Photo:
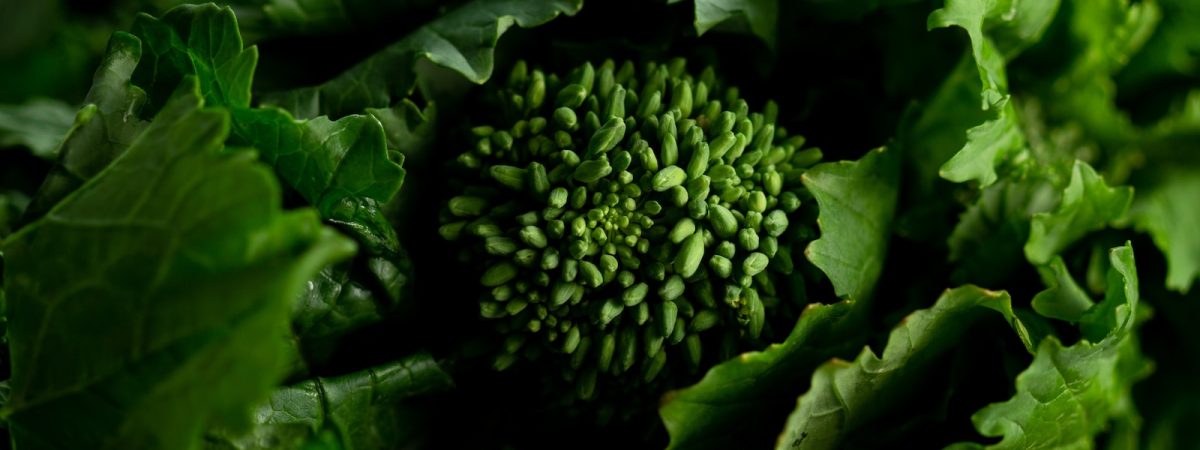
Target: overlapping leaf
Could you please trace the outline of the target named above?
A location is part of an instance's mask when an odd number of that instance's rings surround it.
[[[405,430],[414,435],[420,434],[413,424],[402,431],[394,423],[404,420],[398,416],[402,401],[408,398],[447,390],[454,385],[449,375],[427,354],[416,354],[388,364],[333,378],[316,378],[276,390],[267,402],[260,406],[255,414],[255,428],[248,434],[229,436],[218,433],[208,437],[207,449],[268,450],[302,449],[313,440],[322,438],[324,432],[344,450],[365,450],[402,447],[413,444],[417,436],[406,435]]]
[[[1200,273],[1200,233],[1194,226],[1200,223],[1200,207],[1196,206],[1200,193],[1200,172],[1189,171],[1167,171],[1159,184],[1146,193],[1139,195],[1135,201],[1132,215],[1134,223],[1139,230],[1149,233],[1156,245],[1166,256],[1168,265],[1166,283],[1169,288],[1186,293]]]
[[[809,370],[822,360],[857,346],[857,329],[861,324],[867,301],[882,270],[897,194],[898,163],[895,152],[881,149],[871,152],[858,161],[820,164],[805,174],[805,183],[818,202],[821,237],[805,252],[809,259],[830,278],[837,294],[854,300],[828,305],[813,304],[806,308],[792,332],[784,342],[772,345],[760,352],[747,353],[712,368],[698,384],[667,394],[660,412],[671,438],[670,448],[681,449],[704,448],[725,448],[742,445],[767,444],[783,419],[791,396],[798,395]]]
[[[1051,336],[1040,342],[1032,365],[1017,377],[1015,395],[1007,401],[990,405],[972,416],[976,427],[984,436],[1003,438],[999,443],[985,447],[998,449],[1039,448],[1092,448],[1096,435],[1109,427],[1110,421],[1117,420],[1119,424],[1135,413],[1131,397],[1131,384],[1148,374],[1149,366],[1138,351],[1134,331],[1138,318],[1139,292],[1132,247],[1127,245],[1110,250],[1106,297],[1079,317],[1083,339],[1070,346],[1063,345],[1058,338]],[[986,448],[978,444],[959,444],[956,448]]]
[[[5,241],[6,275],[13,365],[12,396],[5,410],[14,441],[23,448],[194,448],[203,429],[213,425],[237,428],[246,425],[250,403],[267,395],[287,367],[285,337],[291,304],[305,283],[319,268],[354,251],[352,243],[320,225],[314,213],[281,211],[279,187],[273,176],[247,153],[220,154],[230,124],[226,113],[202,108],[197,83],[189,78],[140,137],[111,165],[54,207],[47,215]],[[63,422],[81,425],[69,433],[60,432]],[[73,255],[61,259],[45,255]]]
[[[1035,264],[1047,264],[1053,256],[1087,233],[1102,228],[1109,223],[1121,218],[1127,211],[1133,196],[1133,189],[1129,187],[1109,187],[1099,175],[1086,163],[1077,160],[1073,168],[1069,184],[1064,188],[1059,205],[1052,211],[1035,214],[1032,220],[1029,239],[1024,248],[1026,257]]]
[[[907,397],[919,394],[908,388],[924,377],[930,365],[961,341],[960,337],[980,321],[989,319],[994,312],[999,312],[1004,320],[1012,325],[1026,346],[1032,346],[1028,332],[1016,317],[1008,293],[989,291],[973,286],[967,286],[945,291],[931,309],[917,311],[907,316],[891,333],[882,355],[877,355],[867,346],[853,362],[835,360],[825,363],[815,371],[809,391],[800,397],[796,408],[791,414],[776,445],[776,449],[832,449],[871,420],[885,414],[901,413]]]
[[[386,108],[409,96],[416,84],[416,64],[423,59],[454,70],[472,82],[481,83],[489,79],[493,71],[494,49],[501,35],[511,26],[532,27],[549,21],[561,15],[573,15],[582,8],[582,0],[473,0],[415,30],[407,36],[361,62],[335,78],[320,85],[271,95],[264,101],[283,107],[300,119],[326,115],[337,117],[361,112],[366,108]]]

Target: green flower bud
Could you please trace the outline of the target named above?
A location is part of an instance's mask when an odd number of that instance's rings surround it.
[[[742,265],[743,273],[749,276],[753,276],[763,271],[767,266],[769,260],[766,255],[760,252],[754,252],[747,256]]]
[[[695,222],[689,218],[681,218],[672,229],[668,237],[671,242],[678,244],[693,234],[696,229]]]
[[[579,264],[580,274],[584,283],[594,288],[599,287],[603,282],[603,276],[602,274],[596,265],[589,261],[580,261]]]
[[[547,237],[541,229],[535,226],[525,226],[520,230],[519,234],[521,241],[535,248],[541,249],[546,247],[547,243]]]
[[[701,142],[694,148],[687,169],[687,179],[696,179],[707,172],[710,155],[710,150],[707,143]]]
[[[596,157],[613,149],[620,141],[624,136],[626,128],[624,121],[618,117],[612,117],[598,130],[592,136],[589,142],[587,152],[584,159],[591,159]]]
[[[587,160],[582,162],[575,170],[573,176],[577,180],[587,183],[594,182],[611,174],[612,168],[608,161],[602,160]]]
[[[721,278],[728,278],[732,273],[733,266],[731,261],[726,257],[719,255],[713,255],[710,259],[710,266],[716,275]]]
[[[559,90],[556,99],[556,105],[568,108],[577,108],[582,105],[587,95],[587,90],[582,86],[578,84],[570,84]]]
[[[597,356],[597,366],[600,371],[605,372],[609,370],[616,348],[616,335],[610,332],[609,333],[605,333],[600,342],[600,347]]]
[[[679,275],[672,275],[671,277],[667,278],[658,291],[659,296],[665,301],[673,300],[678,298],[683,294],[685,287],[683,280]]]
[[[607,325],[610,323],[623,312],[624,306],[622,302],[616,299],[608,299],[603,303],[601,308],[600,308],[598,320],[601,325]]]
[[[576,113],[572,109],[565,107],[560,107],[555,110],[552,116],[554,122],[556,126],[564,130],[574,130],[578,124]]]
[[[744,249],[750,251],[756,250],[759,248],[760,240],[758,234],[752,229],[748,228],[744,228],[739,230],[737,238],[740,246]]]
[[[699,267],[704,255],[704,246],[703,235],[699,233],[694,233],[684,241],[674,261],[674,268],[676,272],[686,278],[692,276]]]
[[[469,196],[458,196],[451,199],[448,204],[449,209],[452,215],[459,217],[475,217],[481,215],[483,211],[487,206],[487,202],[481,198]]]
[[[677,166],[671,165],[663,168],[656,173],[651,181],[651,187],[658,192],[662,192],[676,186],[680,186],[687,179],[687,175],[685,171]]]
[[[622,295],[622,300],[625,306],[634,306],[642,302],[648,292],[649,286],[645,282],[641,283],[638,283],[625,290]]]
[[[518,250],[517,243],[508,237],[498,236],[487,237],[485,241],[485,247],[488,254],[501,256],[510,254]]]
[[[763,222],[763,228],[771,237],[780,237],[787,228],[789,223],[786,214],[780,210],[772,210],[765,218]]]
[[[711,206],[709,217],[710,222],[716,235],[722,238],[728,238],[734,235],[737,231],[738,227],[737,220],[727,208],[719,204]]]
[[[494,287],[502,285],[510,281],[516,277],[518,270],[516,266],[508,262],[500,262],[488,268],[481,277],[481,284],[487,287]]]

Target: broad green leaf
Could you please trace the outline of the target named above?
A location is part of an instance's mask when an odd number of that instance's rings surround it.
[[[427,354],[422,353],[380,366],[332,378],[318,377],[276,390],[267,402],[257,408],[254,429],[243,436],[217,432],[208,437],[207,449],[267,450],[304,449],[306,444],[326,432],[341,449],[366,450],[404,447],[407,433],[414,433],[413,425],[404,423],[397,410],[405,399],[447,390],[454,386],[453,379]]]
[[[899,154],[881,147],[872,151],[858,161],[843,161],[819,164],[804,174],[803,181],[818,203],[819,215],[817,221],[822,236],[810,244],[805,251],[805,256],[828,276],[838,296],[859,301],[868,300],[882,271],[898,196],[899,166]]]
[[[93,83],[84,102],[85,106],[76,114],[74,124],[63,139],[59,150],[58,161],[34,197],[25,214],[27,222],[40,217],[61,200],[103,169],[125,150],[146,125],[137,115],[145,101],[145,93],[129,82],[142,53],[141,42],[134,36],[118,31],[109,41],[107,53],[96,72]]]
[[[988,437],[1003,437],[999,443],[986,446],[970,443],[956,444],[956,448],[1093,448],[1095,436],[1109,427],[1110,421],[1117,420],[1119,424],[1131,415],[1136,415],[1131,396],[1131,384],[1148,374],[1150,366],[1139,353],[1134,329],[1137,321],[1138,283],[1132,248],[1128,244],[1110,250],[1107,292],[1104,301],[1093,306],[1084,316],[1081,323],[1085,338],[1070,346],[1064,346],[1057,337],[1051,336],[1041,342],[1032,364],[1016,378],[1016,395],[1004,402],[991,404],[971,417],[980,433]]]
[[[776,48],[778,22],[779,18],[779,0],[694,0],[695,28],[697,33],[701,35],[715,28],[726,28],[746,30],[754,34],[772,48]]]
[[[804,310],[792,332],[783,343],[770,345],[763,351],[746,353],[711,368],[701,381],[690,387],[667,393],[658,412],[670,436],[670,449],[721,449],[756,444],[767,445],[782,422],[792,398],[800,393],[805,378],[811,369],[831,356],[856,347],[857,343],[845,337],[861,322],[852,313],[857,306],[851,300],[830,305],[811,304]]]
[[[16,446],[25,449],[93,448],[197,449],[202,431],[211,426],[238,428],[247,425],[250,405],[265,397],[282,377],[288,361],[285,342],[291,305],[306,281],[322,267],[353,252],[353,243],[320,225],[314,212],[282,212],[280,189],[273,175],[246,152],[221,152],[230,124],[226,112],[202,108],[197,82],[186,78],[178,93],[122,156],[41,218],[5,241],[6,275],[13,368],[12,396],[4,411]],[[62,423],[76,424],[69,434],[62,431]],[[45,255],[71,255],[67,258],[49,258]]]
[[[1046,264],[1057,254],[1083,236],[1123,217],[1129,208],[1134,193],[1131,187],[1109,187],[1090,165],[1077,160],[1072,170],[1070,181],[1063,191],[1059,205],[1052,211],[1035,214],[1032,220],[1029,239],[1023,248],[1027,259],[1036,264]]]
[[[370,116],[354,115],[334,121],[321,117],[297,122],[286,112],[277,108],[249,109],[233,109],[234,142],[252,146],[260,151],[260,158],[275,169],[280,178],[320,211],[323,217],[340,225],[342,229],[353,235],[374,255],[398,252],[398,243],[394,231],[382,213],[382,208],[399,190],[404,178],[403,156],[398,154],[396,162],[389,158],[384,132],[379,122]]]
[[[964,146],[939,169],[939,174],[942,178],[955,182],[964,182],[976,179],[981,186],[989,186],[998,179],[996,168],[1025,147],[1025,140],[1016,118],[1017,114],[1010,100],[1004,99],[993,105],[995,114],[992,118],[981,124],[967,130],[967,140]]]
[[[1088,310],[1094,306],[1094,302],[1089,298],[1087,294],[1072,278],[1061,256],[1056,256],[1049,264],[1038,268],[1040,274],[1047,289],[1040,292],[1031,300],[1032,308],[1042,316],[1070,322],[1079,322]]]
[[[58,147],[63,137],[71,127],[75,116],[75,110],[62,101],[46,99],[35,99],[20,105],[0,105],[0,148],[17,146],[26,147],[36,156],[47,159],[53,159],[57,154]]]
[[[967,32],[972,56],[981,81],[980,94],[981,109],[994,111],[987,121],[969,128],[966,145],[939,170],[940,176],[955,182],[977,180],[982,187],[997,181],[995,167],[1020,151],[1024,144],[1016,114],[1011,101],[1005,64],[1027,46],[1039,39],[1056,12],[1059,1],[983,0],[947,0],[944,7],[930,14],[927,24],[929,29],[957,26]]]
[[[1200,272],[1200,231],[1195,226],[1200,223],[1200,170],[1166,170],[1160,178],[1159,183],[1135,199],[1131,214],[1134,224],[1139,231],[1148,233],[1167,259],[1166,286],[1172,289],[1186,294]]]
[[[338,117],[362,112],[366,108],[386,108],[409,96],[416,83],[416,66],[419,61],[426,60],[453,70],[474,83],[482,83],[490,79],[494,66],[494,49],[501,35],[514,24],[526,28],[543,24],[561,15],[573,15],[582,8],[582,0],[473,0],[428,23],[329,81],[316,86],[278,93],[267,97],[264,102],[280,105],[301,119],[324,115]]]
[[[287,113],[276,108],[250,109],[250,90],[257,57],[256,47],[245,48],[231,9],[208,5],[177,7],[164,14],[161,20],[145,15],[140,16],[133,28],[152,51],[153,56],[138,66],[133,78],[151,92],[151,103],[156,97],[155,92],[185,76],[195,75],[201,84],[201,90],[209,104],[230,108],[233,120],[233,144],[254,146],[263,161],[274,167],[280,178],[320,211],[322,216],[353,236],[373,255],[395,256],[400,250],[394,231],[382,213],[382,206],[391,200],[403,182],[402,155],[395,161],[389,159],[382,127],[377,120],[367,116],[353,116],[334,121],[321,117],[306,121],[296,121]]]
[[[1005,321],[1013,326],[1025,345],[1031,348],[1029,333],[1016,317],[1008,293],[989,291],[971,285],[946,291],[930,309],[916,311],[905,317],[890,333],[886,347],[881,356],[866,346],[852,363],[835,359],[820,366],[814,373],[809,391],[800,396],[796,408],[791,414],[776,445],[777,449],[834,449],[852,433],[859,432],[864,424],[885,414],[903,414],[906,399],[913,395],[922,395],[909,388],[921,379],[930,365],[960,342],[960,338],[981,320],[989,318],[993,312],[999,312]]]
[[[183,5],[166,12],[160,19],[141,13],[132,25],[132,33],[142,40],[146,55],[133,74],[133,82],[147,92],[149,98],[143,115],[153,115],[162,105],[184,76],[195,75],[199,81],[206,104],[211,106],[246,107],[250,106],[251,86],[258,55],[256,47],[243,48],[243,42],[237,27],[237,20],[230,8],[209,3],[201,5]]]

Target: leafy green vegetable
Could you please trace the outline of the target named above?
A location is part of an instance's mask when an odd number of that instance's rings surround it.
[[[881,149],[870,152],[857,162],[822,163],[804,175],[805,183],[819,204],[820,215],[817,220],[821,235],[804,254],[831,279],[838,295],[851,299],[830,305],[809,304],[787,339],[760,352],[746,353],[715,367],[696,385],[666,394],[660,413],[671,437],[670,448],[722,448],[761,438],[761,420],[752,415],[757,412],[778,410],[781,425],[788,396],[800,394],[803,378],[796,377],[825,359],[857,346],[852,331],[859,326],[883,264],[896,194],[894,185],[886,182],[896,176],[896,153]],[[848,255],[841,260],[832,255]]]
[[[10,5],[0,17],[0,263],[0,449],[155,448],[362,450],[401,448],[794,448],[1177,448],[1196,442],[1200,296],[1193,287],[1200,270],[1200,11],[1193,0],[886,0],[781,2],[777,0],[477,0],[382,2],[363,0],[125,0],[111,3],[50,0]]]
[[[779,5],[778,0],[694,0],[695,28],[698,34],[702,34],[715,28],[746,29],[760,38],[770,47],[775,48],[777,40],[776,34]]]
[[[1106,429],[1110,420],[1122,420],[1132,414],[1131,384],[1149,373],[1150,365],[1139,355],[1133,331],[1138,321],[1138,282],[1132,247],[1128,245],[1110,250],[1107,292],[1104,301],[1095,305],[1079,317],[1083,340],[1065,347],[1056,336],[1049,336],[1038,345],[1033,364],[1016,378],[1016,395],[1006,402],[991,404],[971,417],[981,434],[990,437],[1003,437],[1002,441],[986,448],[1090,447],[1096,434]],[[985,448],[975,444],[961,444],[960,448]]]
[[[276,390],[267,401],[255,411],[255,427],[250,433],[240,436],[209,435],[206,449],[303,449],[315,439],[328,435],[341,449],[396,448],[413,442],[405,442],[409,436],[395,433],[389,422],[400,420],[397,404],[405,399],[447,390],[454,386],[450,376],[427,354],[416,354],[388,364],[333,378],[319,377]]]
[[[1053,211],[1038,213],[1033,216],[1030,235],[1024,249],[1027,259],[1036,264],[1048,263],[1051,257],[1088,232],[1096,230],[1124,216],[1129,207],[1133,194],[1132,188],[1127,187],[1109,188],[1094,170],[1084,162],[1077,161],[1073,167],[1070,182],[1063,191],[1059,205]]]
[[[96,73],[93,85],[85,101],[85,105],[76,116],[75,123],[62,141],[56,165],[44,181],[24,214],[29,221],[42,216],[62,199],[93,177],[124,151],[147,124],[134,115],[146,101],[145,92],[129,82],[141,55],[141,42],[134,36],[124,33],[115,33],[109,43],[108,51]]]
[[[1138,229],[1148,233],[1167,258],[1168,265],[1166,283],[1169,288],[1186,293],[1200,272],[1200,236],[1191,225],[1200,222],[1200,208],[1187,207],[1200,197],[1200,173],[1171,171],[1167,173],[1159,185],[1137,198],[1132,211],[1132,218]]]
[[[860,301],[869,299],[881,273],[897,197],[898,160],[895,153],[884,149],[876,149],[856,162],[841,162],[819,165],[804,175],[805,183],[820,206],[821,213],[817,220],[821,230],[821,238],[813,241],[805,251],[805,256],[829,277],[837,295]]]
[[[331,80],[320,85],[267,96],[265,102],[279,105],[301,119],[324,115],[339,117],[360,112],[367,108],[382,108],[390,106],[411,94],[416,83],[416,66],[419,61],[426,60],[453,70],[475,83],[482,83],[490,78],[493,68],[493,51],[501,35],[513,24],[523,27],[533,27],[549,21],[562,14],[573,15],[582,7],[582,0],[474,0],[423,26]]]
[[[306,280],[322,266],[353,251],[352,243],[319,225],[314,214],[306,212],[282,213],[279,204],[279,187],[268,171],[254,163],[252,153],[220,154],[230,124],[226,113],[201,107],[197,82],[187,78],[179,91],[121,157],[38,220],[5,241],[5,289],[8,295],[13,367],[12,396],[4,411],[15,443],[24,448],[191,448],[206,425],[245,426],[249,403],[265,396],[282,375],[286,363],[284,341],[290,303]],[[89,425],[69,433],[56,432],[63,420]],[[44,254],[75,254],[71,260],[46,259]]]
[[[945,291],[931,309],[917,311],[907,316],[889,334],[887,346],[880,357],[867,346],[852,363],[835,359],[820,366],[814,373],[810,390],[800,397],[796,409],[792,412],[776,445],[776,449],[838,448],[839,443],[874,418],[901,409],[907,397],[916,394],[904,388],[914,384],[940,355],[952,349],[963,335],[993,310],[1000,313],[1013,327],[1027,347],[1032,346],[1028,332],[1017,319],[1007,293],[988,291],[972,285]]]

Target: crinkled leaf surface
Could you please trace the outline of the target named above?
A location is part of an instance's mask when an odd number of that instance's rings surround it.
[[[1015,327],[1025,346],[1031,346],[1029,335],[1021,322],[1017,320],[1007,293],[990,291],[973,286],[967,286],[945,291],[932,308],[911,313],[890,333],[887,345],[880,357],[867,346],[852,363],[836,359],[821,365],[813,374],[810,390],[799,398],[797,407],[791,414],[776,445],[776,449],[832,449],[870,420],[884,414],[902,413],[905,397],[920,394],[908,389],[923,377],[929,365],[960,342],[959,338],[980,320],[990,316],[993,310],[1003,315],[1003,320]]]
[[[1200,273],[1200,231],[1195,228],[1200,222],[1200,171],[1191,170],[1181,171],[1166,170],[1160,179],[1160,183],[1135,199],[1132,214],[1133,221],[1137,229],[1149,233],[1155,244],[1166,256],[1168,265],[1166,283],[1169,288],[1186,293]]]
[[[860,160],[819,164],[804,175],[804,182],[818,202],[820,236],[806,251],[807,257],[831,279],[837,294],[854,300],[829,305],[813,304],[806,308],[792,332],[784,342],[771,345],[763,351],[747,353],[712,368],[700,382],[690,387],[667,394],[659,411],[671,438],[670,448],[725,448],[746,444],[747,439],[767,445],[781,423],[792,398],[799,394],[809,370],[832,355],[857,347],[857,330],[866,308],[854,302],[867,302],[882,269],[897,195],[898,162],[895,151],[879,149],[870,152]]]
[[[264,101],[283,107],[300,119],[324,115],[338,117],[362,112],[366,108],[386,108],[409,96],[416,83],[416,66],[421,59],[453,70],[475,83],[482,83],[491,77],[493,69],[495,47],[501,35],[514,24],[523,27],[533,27],[552,20],[562,14],[573,15],[582,8],[582,0],[473,0],[430,22],[331,80],[316,86],[271,95]]]
[[[147,92],[149,98],[144,114],[151,115],[159,109],[184,76],[195,75],[199,81],[206,104],[211,106],[248,107],[250,103],[252,80],[258,57],[257,47],[243,48],[243,43],[234,14],[230,8],[209,3],[201,5],[183,5],[172,9],[159,18],[140,13],[132,28],[132,33],[143,41],[145,56],[133,75],[133,82]]]
[[[882,270],[898,195],[899,157],[897,152],[882,148],[872,151],[858,161],[843,161],[820,164],[804,174],[803,181],[819,205],[818,225],[822,236],[811,243],[805,251],[806,257],[830,279],[837,295],[860,301],[869,299]]]
[[[1004,402],[992,404],[976,413],[971,419],[983,436],[1003,438],[1000,442],[986,447],[999,449],[1038,448],[1093,448],[1095,436],[1109,426],[1110,421],[1124,422],[1123,418],[1136,414],[1131,400],[1131,384],[1148,374],[1149,365],[1138,352],[1134,329],[1137,321],[1138,283],[1132,247],[1127,244],[1109,251],[1109,269],[1105,299],[1091,308],[1080,320],[1084,338],[1071,346],[1064,346],[1056,336],[1047,337],[1038,347],[1033,364],[1016,378],[1016,395]],[[956,448],[986,448],[980,444],[957,444]]]
[[[259,406],[255,414],[256,427],[249,433],[239,436],[212,435],[208,437],[207,449],[268,450],[303,449],[307,443],[323,432],[331,433],[341,448],[349,450],[365,450],[402,447],[412,442],[406,442],[405,426],[395,410],[404,399],[447,390],[454,386],[453,380],[428,354],[420,353],[380,366],[332,378],[319,377],[276,390],[265,404]]]
[[[712,449],[729,448],[752,443],[766,445],[782,420],[792,397],[802,389],[802,383],[812,367],[836,353],[854,348],[854,342],[845,338],[850,322],[855,322],[850,315],[855,306],[852,302],[844,301],[833,305],[811,304],[805,309],[792,332],[783,343],[771,345],[763,351],[746,353],[710,369],[702,380],[693,386],[666,394],[659,412],[671,438],[669,449]],[[764,422],[777,421],[764,431]]]
[[[352,243],[320,225],[314,213],[281,211],[280,189],[273,176],[248,153],[220,154],[230,124],[226,113],[202,108],[196,83],[185,78],[184,87],[121,157],[40,219],[5,241],[5,288],[9,297],[13,370],[12,396],[5,410],[15,444],[26,449],[123,448],[168,449],[196,448],[202,431],[210,425],[238,428],[247,424],[249,406],[267,395],[284,374],[287,351],[281,336],[287,335],[290,306],[305,282],[323,266],[354,251]],[[70,433],[63,433],[63,423],[75,424]],[[67,255],[71,258],[50,258],[46,255]]]
[[[368,116],[354,116],[335,121],[322,117],[298,122],[279,108],[249,109],[250,90],[257,57],[256,47],[245,48],[232,10],[209,4],[200,6],[183,6],[171,10],[160,19],[141,15],[133,28],[153,52],[153,57],[139,65],[133,77],[150,91],[153,103],[156,90],[185,76],[196,75],[207,102],[230,108],[233,120],[233,144],[255,146],[263,161],[274,167],[280,178],[319,210],[324,218],[334,222],[357,239],[372,254],[394,254],[399,251],[397,239],[380,210],[398,191],[403,181],[402,157],[389,159],[383,131],[378,121]]]
[[[145,101],[145,93],[129,82],[142,53],[141,41],[129,34],[118,32],[109,41],[107,52],[95,74],[93,84],[85,99],[85,106],[77,113],[74,123],[62,141],[56,164],[42,184],[24,215],[27,222],[39,218],[62,199],[98,173],[123,152],[146,125],[137,115]]]
[[[939,172],[946,179],[957,182],[976,180],[982,187],[997,181],[995,167],[1022,149],[1025,144],[1020,134],[1019,121],[1011,104],[1005,63],[1027,46],[1038,40],[1050,22],[1058,6],[1058,0],[1042,1],[998,0],[946,0],[945,6],[929,15],[928,24],[929,29],[956,26],[967,32],[972,55],[981,81],[980,98],[982,109],[995,111],[987,121],[969,129],[966,144],[958,153],[943,165]]]
[[[1046,317],[1077,323],[1094,304],[1087,294],[1074,280],[1068,271],[1066,265],[1060,256],[1056,256],[1049,264],[1038,268],[1044,283],[1048,288],[1037,294],[1032,300],[1031,304],[1034,310],[1039,314]]]
[[[1129,187],[1109,187],[1091,166],[1081,161],[1075,162],[1069,183],[1063,191],[1059,205],[1052,211],[1035,214],[1032,220],[1029,239],[1024,248],[1025,256],[1034,264],[1044,264],[1049,262],[1053,256],[1087,233],[1102,228],[1107,224],[1123,217],[1129,208],[1133,195],[1133,189]]]
[[[770,47],[776,47],[779,13],[779,0],[694,0],[695,26],[697,33],[702,35],[706,32],[715,28],[728,28],[746,30],[763,40]]]

